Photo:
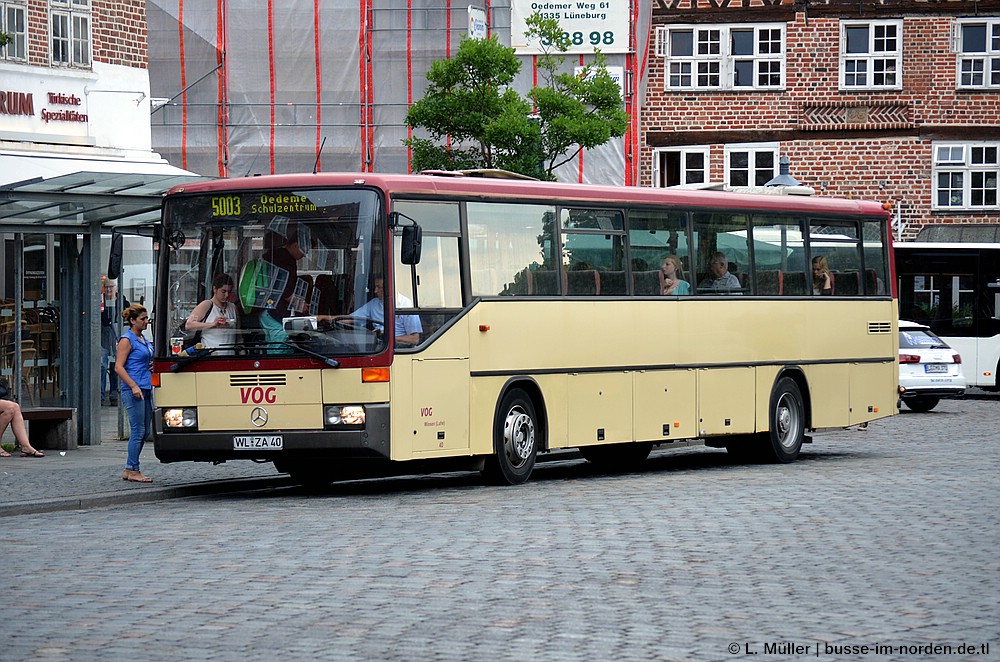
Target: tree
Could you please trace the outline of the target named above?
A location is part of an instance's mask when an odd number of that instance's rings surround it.
[[[410,107],[405,118],[409,127],[425,129],[431,138],[412,137],[402,141],[413,150],[412,170],[441,169],[498,168],[546,179],[556,179],[552,171],[575,157],[582,149],[595,147],[624,134],[628,124],[618,87],[607,73],[604,56],[598,52],[593,63],[578,76],[558,72],[564,63],[561,56],[569,47],[556,19],[542,19],[537,12],[527,19],[528,35],[537,37],[550,48],[537,60],[546,85],[533,88],[525,98],[509,87],[522,66],[513,49],[501,45],[495,36],[485,40],[464,39],[453,59],[435,61],[427,75],[430,84],[424,96]]]
[[[559,72],[565,62],[562,54],[568,50],[569,40],[556,19],[543,19],[536,13],[526,19],[528,27],[527,35],[539,39],[544,51],[537,61],[537,66],[547,85],[531,89],[529,96],[536,109],[542,140],[542,150],[547,178],[552,179],[554,170],[577,156],[581,150],[596,147],[625,134],[628,126],[628,116],[623,107],[619,86],[611,77],[606,68],[606,58],[599,50],[595,50],[594,62],[588,65],[577,75]]]

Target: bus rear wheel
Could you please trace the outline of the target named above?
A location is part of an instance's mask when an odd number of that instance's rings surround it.
[[[761,442],[762,459],[772,462],[785,463],[793,462],[798,457],[805,435],[805,409],[802,395],[797,383],[789,377],[782,377],[774,386],[771,396],[769,420],[770,430],[762,435]]]
[[[515,485],[523,483],[529,478],[536,461],[540,430],[534,405],[531,399],[523,389],[515,388],[507,392],[502,399],[494,423],[494,454],[487,459],[483,472],[485,479],[492,484],[505,485]]]

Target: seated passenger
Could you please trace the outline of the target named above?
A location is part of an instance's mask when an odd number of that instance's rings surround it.
[[[384,280],[378,277],[374,281],[375,297],[352,313],[349,317],[362,320],[370,321],[376,330],[383,331],[385,313],[383,304],[384,292]],[[408,345],[415,345],[419,343],[422,326],[418,315],[395,315],[395,339],[396,343]],[[397,307],[409,307],[413,303],[401,295],[397,293],[396,302]]]
[[[230,296],[234,289],[233,279],[227,273],[219,273],[212,280],[212,297],[201,302],[194,308],[184,327],[190,331],[200,331],[202,345],[210,348],[231,347],[236,341],[236,329],[238,325],[236,305],[230,301]],[[232,349],[215,351],[215,355],[234,354]]]
[[[833,289],[830,271],[827,258],[824,256],[817,256],[812,259],[813,289],[813,295],[832,295]]]
[[[699,293],[732,294],[742,294],[740,282],[737,277],[728,271],[728,258],[723,252],[715,252],[710,257],[708,266],[710,273],[698,285]]]
[[[663,258],[661,266],[661,271],[663,275],[661,294],[666,295],[687,295],[691,294],[691,288],[689,282],[683,279],[683,266],[681,261],[678,257],[670,255]]]

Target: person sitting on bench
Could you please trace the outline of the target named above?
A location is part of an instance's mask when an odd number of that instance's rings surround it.
[[[28,440],[27,429],[18,403],[5,399],[0,401],[0,437],[6,430],[9,424],[16,440],[21,450],[21,457],[28,457],[41,458],[45,454],[33,448]],[[9,453],[0,447],[0,457],[12,457]]]

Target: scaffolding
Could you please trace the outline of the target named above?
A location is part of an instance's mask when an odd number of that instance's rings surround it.
[[[148,0],[147,7],[150,82],[154,104],[152,126],[154,149],[175,165],[202,175],[230,177],[258,174],[321,171],[407,173],[410,159],[402,140],[411,134],[403,119],[410,104],[422,98],[427,86],[426,73],[434,61],[454,55],[468,28],[468,4],[444,0],[288,0],[278,3],[250,0]],[[608,66],[622,68],[624,100],[630,123],[627,135],[584,153],[555,172],[560,181],[631,185],[638,183],[639,116],[645,84],[646,53],[651,17],[651,0],[629,0],[629,52],[606,54]],[[511,0],[485,2],[489,33],[511,45]],[[538,80],[534,55],[519,55],[524,65],[513,87],[524,96]],[[592,62],[593,55],[567,55],[566,70]]]

